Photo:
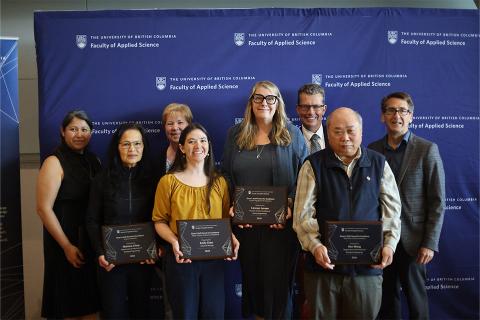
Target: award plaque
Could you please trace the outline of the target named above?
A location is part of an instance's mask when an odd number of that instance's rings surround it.
[[[326,245],[329,257],[333,264],[376,264],[379,262],[383,245],[383,233],[381,221],[326,221],[325,224]]]
[[[225,218],[223,219],[209,219],[187,220],[177,220],[177,226],[180,250],[183,254],[182,258],[194,260],[222,259],[233,256],[232,239],[232,235],[230,223],[230,219]]]
[[[269,224],[285,224],[287,213],[287,187],[275,187],[241,186],[235,188],[234,214],[233,219],[233,224],[271,225]]]
[[[151,222],[146,223],[128,225],[114,225],[102,226],[102,233],[105,252],[105,259],[109,262],[115,264],[123,264],[134,263],[150,259],[158,259],[154,228]]]

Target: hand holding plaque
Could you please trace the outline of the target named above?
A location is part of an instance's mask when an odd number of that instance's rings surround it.
[[[379,262],[383,245],[383,237],[382,222],[378,221],[325,221],[325,232],[326,246],[328,250],[328,255],[333,264],[366,264],[373,265]]]
[[[181,253],[183,253],[182,259],[198,260],[207,259],[220,259],[229,258],[234,256],[232,245],[232,234],[230,224],[230,219],[225,218],[223,219],[208,219],[186,220],[177,220],[178,239]]]
[[[287,215],[287,188],[283,187],[270,187],[248,186],[240,186],[235,188],[235,197],[233,223],[238,224],[264,225],[285,224]]]
[[[150,221],[146,223],[127,225],[115,225],[103,226],[102,229],[105,253],[105,260],[114,265],[140,262],[151,259],[154,260],[158,259],[157,252],[157,248],[155,238],[155,233],[153,225]]]

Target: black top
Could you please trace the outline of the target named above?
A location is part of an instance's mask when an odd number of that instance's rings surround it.
[[[167,156],[168,145],[164,146],[163,145],[160,151],[159,168],[159,175],[158,173],[159,178],[166,174],[167,170],[166,166]]]
[[[88,248],[88,243],[78,243],[78,240],[85,240],[77,238],[80,236],[77,228],[85,226],[85,218],[88,201],[91,182],[96,174],[101,169],[99,159],[93,153],[86,151],[82,154],[73,151],[64,144],[61,144],[53,154],[60,160],[64,175],[62,182],[55,201],[53,209],[61,225],[63,230],[72,244],[77,245]]]
[[[404,156],[406,149],[410,136],[410,131],[407,132],[403,137],[399,146],[394,150],[388,143],[388,136],[385,136],[384,141],[384,146],[383,144],[384,152],[381,154],[384,154],[395,177],[397,182],[399,180],[400,170],[402,165]]]
[[[100,171],[100,162],[94,154],[86,151],[82,154],[75,152],[64,143],[56,149],[53,155],[59,159],[63,172],[63,178],[54,203],[53,210],[65,234],[71,243],[78,248],[84,256],[85,264],[80,268],[75,268],[68,262],[62,249],[48,231],[44,228],[44,259],[45,263],[42,311],[42,317],[55,318],[75,317],[98,311],[98,300],[95,270],[96,263],[93,259],[94,254],[85,232],[85,219],[91,181],[96,173]]]
[[[233,175],[236,182],[237,186],[273,186],[273,174],[271,169],[273,165],[273,159],[275,151],[274,145],[270,143],[263,145],[258,145],[254,150],[244,150],[238,154],[233,163]]]

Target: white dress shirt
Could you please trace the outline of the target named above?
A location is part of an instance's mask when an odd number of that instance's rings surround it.
[[[322,150],[325,149],[325,141],[323,129],[323,126],[319,126],[321,127],[315,132],[312,132],[307,129],[302,125],[301,129],[306,142],[306,144],[310,155],[311,147],[311,137],[315,134],[320,137],[319,142]]]

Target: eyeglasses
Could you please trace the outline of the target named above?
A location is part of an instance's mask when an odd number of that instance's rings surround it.
[[[130,142],[128,141],[124,141],[119,143],[120,148],[127,150],[129,150],[132,146],[137,150],[143,148],[143,142],[139,141]]]
[[[253,102],[258,103],[263,103],[264,99],[267,103],[267,104],[272,105],[276,103],[278,98],[274,95],[270,95],[264,96],[260,94],[254,94],[251,99],[252,99]]]
[[[387,115],[394,115],[398,112],[400,116],[406,116],[412,112],[408,109],[402,108],[386,107],[383,112]]]
[[[84,128],[86,127],[81,128],[75,127],[70,127],[66,129],[71,132],[73,134],[78,134],[80,132],[84,134],[88,134],[92,131],[88,128]]]
[[[312,108],[315,110],[313,111],[318,111],[327,107],[327,105],[326,104],[318,105],[314,105],[302,104],[297,107],[302,111],[306,112],[310,110]]]

